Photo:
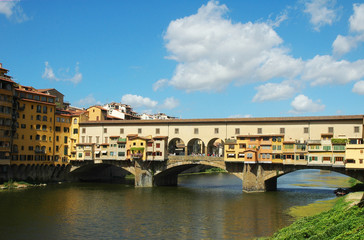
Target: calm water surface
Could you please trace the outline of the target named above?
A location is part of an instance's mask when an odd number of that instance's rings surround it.
[[[280,228],[290,224],[293,220],[286,212],[291,206],[306,205],[315,201],[334,198],[332,184],[329,188],[323,182],[320,187],[311,188],[295,186],[291,184],[308,183],[310,179],[319,179],[325,176],[343,178],[342,175],[310,171],[300,171],[278,178],[278,192],[256,193],[242,193],[242,182],[234,176],[227,174],[191,175],[179,177],[179,187],[135,188],[131,185],[100,183],[86,183],[51,185],[41,188],[0,192],[0,239],[162,239],[249,239],[270,235]]]

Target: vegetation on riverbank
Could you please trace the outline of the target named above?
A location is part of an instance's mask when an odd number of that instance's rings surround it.
[[[11,180],[7,181],[9,182],[4,182],[4,183],[0,185],[0,189],[4,190],[7,189],[14,189],[25,188],[33,186],[32,184],[22,181],[18,182]]]
[[[337,200],[333,208],[332,209],[313,216],[301,218],[291,225],[276,232],[270,239],[344,239],[363,239],[364,235],[364,223],[363,192],[358,192],[356,193],[352,193]],[[352,206],[355,198],[357,198],[357,203],[361,201],[361,203]]]

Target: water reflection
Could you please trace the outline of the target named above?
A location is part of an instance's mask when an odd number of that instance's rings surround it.
[[[326,186],[318,188],[298,187],[291,184],[299,182],[307,182],[307,175],[314,179],[321,173],[309,172],[295,174],[290,174],[280,178],[277,192],[243,194],[241,180],[232,175],[226,174],[196,175],[179,177],[179,187],[137,188],[127,185],[99,183],[63,184],[19,191],[2,192],[0,200],[0,210],[3,216],[0,220],[0,229],[3,239],[165,239],[170,238],[177,239],[250,239],[255,237],[268,236],[280,228],[289,224],[293,219],[285,213],[290,207],[297,205],[305,205],[316,200],[320,200],[334,197],[330,188]]]

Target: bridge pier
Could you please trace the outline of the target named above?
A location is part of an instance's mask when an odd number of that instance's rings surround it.
[[[277,188],[277,178],[275,177],[268,179],[270,180],[265,180],[265,177],[266,173],[264,168],[262,164],[244,164],[243,173],[243,191],[246,192],[256,192],[275,191]]]

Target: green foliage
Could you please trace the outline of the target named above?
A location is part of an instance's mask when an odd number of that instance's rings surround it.
[[[326,239],[364,239],[364,208],[356,206],[348,208],[348,203],[344,202],[344,198],[341,198],[336,204],[333,209],[330,210],[311,217],[305,217],[298,220],[288,227],[282,229],[273,235],[272,239],[313,239],[317,240]]]
[[[332,144],[346,144],[348,141],[348,139],[336,138],[332,138],[331,140]]]

